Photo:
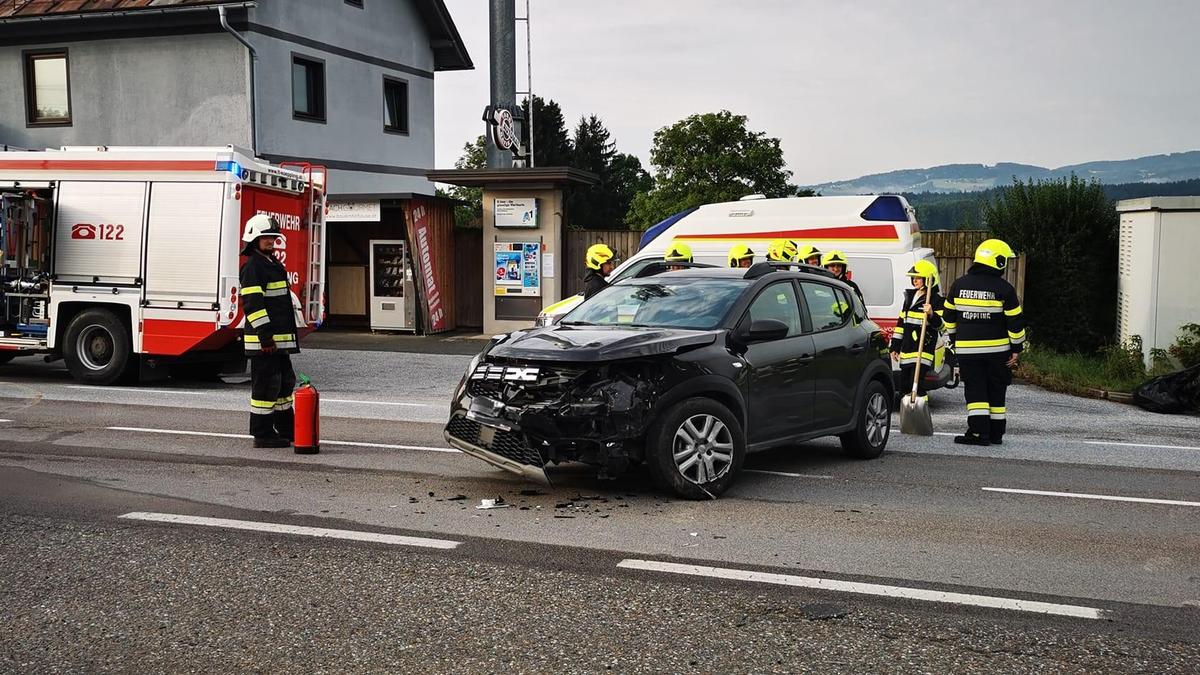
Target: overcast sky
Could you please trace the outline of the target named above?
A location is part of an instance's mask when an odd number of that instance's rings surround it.
[[[809,184],[891,170],[958,162],[972,163],[1021,162],[1053,167],[1098,159],[1117,159],[1200,148],[1200,0],[810,0],[532,0],[534,92],[559,102],[571,128],[581,115],[595,113],[605,121],[621,151],[637,154],[649,168],[649,150],[655,130],[694,113],[726,109],[749,116],[749,127],[780,138],[796,183]],[[481,111],[488,101],[488,0],[445,0],[477,66],[474,71],[437,74],[437,166],[450,167],[466,141],[482,132]],[[524,32],[518,29],[518,60],[524,64]],[[517,89],[525,89],[523,64]]]

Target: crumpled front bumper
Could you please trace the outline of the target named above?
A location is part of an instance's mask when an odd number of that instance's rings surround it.
[[[513,433],[484,425],[463,415],[453,415],[444,432],[444,437],[450,445],[497,468],[522,476],[530,480],[544,484],[550,484],[544,469],[545,462],[537,451],[522,440],[523,450],[514,452],[510,444],[497,444],[497,435]]]

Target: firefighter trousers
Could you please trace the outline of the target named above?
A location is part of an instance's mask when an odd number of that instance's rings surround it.
[[[251,411],[249,429],[251,435],[257,439],[280,437],[292,439],[294,434],[293,392],[297,381],[288,353],[278,351],[268,355],[258,355],[250,357],[251,388]]]
[[[904,364],[899,366],[900,376],[900,388],[899,390],[901,394],[911,394],[913,380],[915,375],[916,363]],[[927,392],[926,380],[925,376],[932,369],[928,364],[922,363],[921,368],[921,376],[917,383],[917,390],[918,396],[926,396]]]
[[[985,437],[994,442],[1000,441],[1006,430],[1006,412],[1005,401],[1007,387],[1012,383],[1012,370],[1006,365],[1007,355],[974,359],[959,357],[960,373],[963,383],[967,409],[968,432],[973,435]]]

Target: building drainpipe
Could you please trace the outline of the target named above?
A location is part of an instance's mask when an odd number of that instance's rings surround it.
[[[250,141],[252,154],[257,157],[257,139],[256,88],[255,81],[257,54],[255,49],[248,40],[229,25],[227,18],[226,7],[222,5],[217,7],[221,27],[232,36],[247,49],[251,59],[249,76],[251,127],[250,131],[251,135]]]

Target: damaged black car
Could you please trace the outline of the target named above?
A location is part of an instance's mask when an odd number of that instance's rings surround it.
[[[868,318],[860,299],[844,284],[817,268],[760,263],[748,269],[692,268],[618,282],[581,304],[556,325],[498,336],[473,360],[456,391],[444,436],[452,446],[505,470],[546,483],[546,467],[567,461],[597,465],[602,476],[616,477],[633,466],[644,465],[660,488],[687,498],[714,498],[735,481],[747,453],[834,435],[852,458],[875,458],[884,451],[890,431],[893,384],[884,335]]]

